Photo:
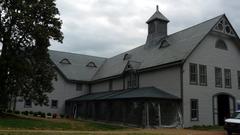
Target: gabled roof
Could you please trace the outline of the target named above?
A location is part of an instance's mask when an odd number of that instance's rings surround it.
[[[98,100],[105,100],[122,99],[140,98],[150,98],[167,99],[179,99],[179,98],[166,92],[155,87],[142,87],[144,88],[139,88],[123,90],[113,91],[102,92],[89,94],[81,96],[67,100],[67,102],[87,101]]]
[[[158,7],[158,5],[156,11],[151,17],[150,17],[146,23],[150,23],[151,21],[158,20],[162,20],[168,22],[170,21],[160,12],[159,13]]]
[[[67,79],[73,81],[91,81],[92,77],[93,77],[104,62],[107,59],[105,58],[104,58],[92,56],[77,54],[64,52],[49,50],[50,58],[52,61],[64,76]],[[94,62],[95,63],[97,67],[93,68],[85,66],[90,62]],[[68,59],[71,63],[72,64],[65,64],[59,63],[64,59]]]
[[[199,24],[186,29],[176,33],[170,35],[165,39],[171,44],[167,47],[158,49],[160,48],[158,46],[151,48],[147,48],[143,45],[123,53],[110,58],[105,62],[94,77],[93,80],[97,80],[103,78],[111,76],[118,75],[124,72],[124,70],[127,64],[123,59],[124,55],[127,54],[131,55],[130,61],[135,61],[141,63],[138,69],[144,69],[169,63],[175,62],[178,61],[182,61],[187,58],[187,57],[199,43],[211,30],[214,26],[224,15],[219,16]]]
[[[115,76],[121,75],[125,70],[127,65],[135,63],[138,65],[134,67],[138,70],[142,70],[166,64],[177,62],[184,62],[187,58],[200,43],[208,34],[212,29],[219,21],[222,18],[227,16],[221,15],[206,21],[183,30],[167,36],[166,39],[170,45],[163,48],[159,48],[160,44],[152,48],[148,48],[144,45],[138,47],[123,53],[107,59],[98,57],[76,54],[53,51],[50,51],[50,56],[53,61],[60,71],[65,75],[67,79],[71,80],[86,81],[93,81]],[[71,61],[71,65],[63,65],[58,62],[63,58],[67,58]],[[89,61],[93,61],[96,64],[97,68],[89,68],[85,66]],[[126,60],[123,59],[126,53],[132,57]]]

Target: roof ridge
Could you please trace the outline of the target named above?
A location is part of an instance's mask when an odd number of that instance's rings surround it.
[[[193,28],[202,24],[208,22],[217,18],[221,16],[224,16],[226,14],[222,14],[220,15],[215,17],[202,22],[189,27],[182,30],[176,32],[169,35],[167,36],[172,36],[179,33],[187,30]]]
[[[105,57],[96,56],[84,54],[77,53],[69,52],[62,51],[54,50],[48,50],[51,51],[57,52],[70,54],[79,55],[88,56],[98,58],[109,59]]]

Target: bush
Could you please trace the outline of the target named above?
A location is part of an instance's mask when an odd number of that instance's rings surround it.
[[[20,111],[14,111],[15,114],[20,114]]]
[[[60,114],[60,117],[63,118],[64,118],[64,114]]]
[[[47,116],[51,116],[52,114],[51,113],[47,113]]]
[[[57,114],[55,112],[52,117],[55,118],[57,118]]]
[[[33,116],[37,117],[38,116],[38,112],[35,112],[34,111]]]
[[[44,118],[46,117],[46,114],[45,113],[41,113],[41,117]]]
[[[14,111],[10,110],[7,110],[7,113],[12,113]]]
[[[27,116],[29,113],[28,111],[23,111],[22,114]]]
[[[30,111],[29,114],[32,114],[30,115],[34,114],[33,111]]]

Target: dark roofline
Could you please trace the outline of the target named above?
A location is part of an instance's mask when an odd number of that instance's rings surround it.
[[[51,51],[57,52],[70,54],[79,55],[91,57],[105,59],[109,59],[105,57],[96,56],[83,54],[70,52],[67,52],[55,50],[48,50]]]
[[[187,30],[202,24],[215,19],[221,16],[224,16],[226,14],[222,14],[220,15],[219,15],[215,17],[202,22],[191,26],[176,32],[169,35],[170,36],[174,35]]]

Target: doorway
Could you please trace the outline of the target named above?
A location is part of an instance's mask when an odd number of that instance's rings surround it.
[[[230,108],[229,95],[221,94],[223,95],[219,95],[217,96],[217,100],[218,116],[218,125],[220,125],[220,126],[224,125],[224,121],[225,119],[230,117]]]

